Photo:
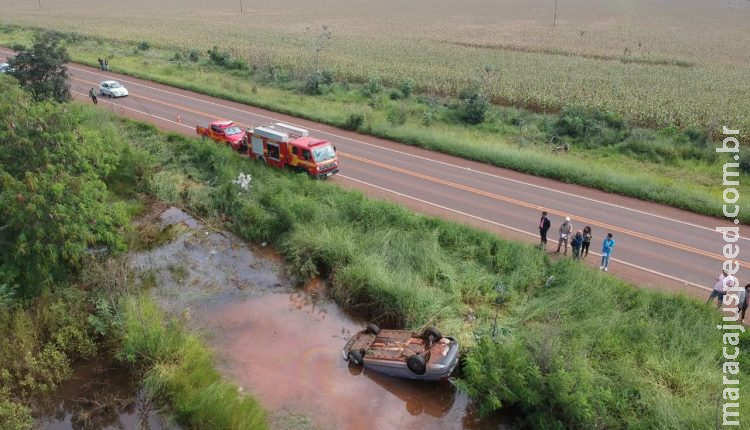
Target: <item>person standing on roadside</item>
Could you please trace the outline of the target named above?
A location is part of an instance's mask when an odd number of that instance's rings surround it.
[[[560,248],[564,245],[564,255],[567,255],[567,250],[569,238],[573,228],[570,222],[570,217],[566,217],[564,222],[561,225],[559,229],[559,236],[558,247],[556,253],[560,253]]]
[[[706,302],[707,305],[714,297],[718,298],[717,308],[720,305],[723,299],[724,291],[724,286],[723,281],[727,275],[726,271],[722,271],[719,276],[715,278],[716,282],[713,289],[710,294]]]
[[[103,60],[104,66],[104,70],[106,71],[110,71],[108,64],[108,60],[106,58]]]
[[[548,213],[543,210],[539,225],[540,236],[541,240],[539,248],[546,249],[547,239],[547,233],[550,228],[551,223],[548,217]]]
[[[98,62],[101,70],[104,70],[104,64],[102,58],[98,58]]]
[[[740,321],[744,321],[746,311],[748,307],[748,301],[750,293],[750,283],[744,286],[744,290],[738,294],[739,298],[739,303],[738,308],[740,315]]]
[[[585,226],[583,230],[583,235],[582,233],[583,239],[581,252],[581,256],[584,260],[588,254],[590,245],[592,238],[592,230],[590,226]]]
[[[95,105],[98,104],[96,93],[93,87],[92,87],[89,92],[89,94],[92,100]]]
[[[608,267],[609,261],[615,245],[615,241],[612,233],[608,233],[606,238],[604,240],[602,246],[602,255],[601,253],[602,258],[601,263],[600,270],[608,271]]]
[[[582,230],[578,230],[572,239],[571,244],[573,255],[573,259],[578,260],[581,254],[581,250],[583,243],[583,235],[581,231]]]

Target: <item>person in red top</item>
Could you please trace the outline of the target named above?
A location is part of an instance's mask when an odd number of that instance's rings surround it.
[[[547,240],[547,233],[550,228],[551,223],[547,215],[548,215],[546,211],[542,211],[542,216],[540,220],[539,227],[541,242],[538,248],[544,249],[546,248]]]

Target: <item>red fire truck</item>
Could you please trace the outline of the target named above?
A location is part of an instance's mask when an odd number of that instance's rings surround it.
[[[297,171],[303,171],[316,178],[326,178],[338,172],[338,160],[334,146],[328,141],[310,137],[308,130],[283,123],[277,123],[256,127],[245,131],[238,135],[237,131],[238,127],[232,121],[213,121],[208,128],[200,126],[196,128],[197,133],[203,136],[229,145],[242,154],[274,167],[281,168],[287,167]]]

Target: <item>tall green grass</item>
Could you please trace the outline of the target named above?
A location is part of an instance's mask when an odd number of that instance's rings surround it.
[[[188,423],[191,428],[232,429],[267,429],[264,411],[253,398],[239,391],[237,386],[224,381],[214,368],[212,354],[195,335],[190,334],[175,320],[165,321],[166,317],[150,298],[143,294],[139,297],[128,297],[123,304],[123,342],[121,354],[126,361],[146,369],[143,381],[145,388],[152,394],[168,399],[173,413],[183,422]]]
[[[507,405],[522,410],[522,425],[531,428],[622,429],[637,428],[702,429],[714,422],[716,401],[721,389],[721,334],[714,329],[720,316],[712,309],[687,297],[642,290],[572,261],[553,263],[532,247],[508,242],[476,229],[415,214],[396,205],[366,198],[361,194],[250,162],[222,146],[158,132],[150,126],[125,121],[123,134],[137,150],[145,151],[162,170],[149,179],[147,186],[157,197],[166,198],[202,216],[224,221],[233,232],[251,241],[270,241],[287,259],[289,270],[303,278],[320,273],[330,276],[330,294],[345,308],[385,324],[416,329],[430,323],[459,338],[469,351],[459,386],[479,402],[485,414]],[[497,285],[502,289],[502,301],[495,339],[491,337]],[[241,172],[252,174],[252,187],[245,192],[230,182]],[[549,274],[556,278],[549,288],[542,287]],[[741,410],[750,411],[746,399]]]

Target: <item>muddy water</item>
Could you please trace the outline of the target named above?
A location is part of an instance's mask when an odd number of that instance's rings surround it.
[[[150,404],[128,370],[116,368],[102,361],[97,361],[76,365],[73,376],[47,398],[38,400],[33,406],[35,418],[35,428],[50,430],[89,429],[131,429],[156,430],[179,429],[177,425],[163,418]]]
[[[216,353],[219,370],[232,381],[257,398],[270,413],[271,428],[298,429],[495,429],[506,427],[497,420],[478,419],[471,403],[448,382],[428,383],[394,379],[350,365],[341,357],[341,349],[350,335],[361,329],[365,323],[346,314],[326,297],[325,283],[314,279],[302,288],[296,288],[283,272],[280,259],[266,248],[251,249],[231,235],[208,230],[177,209],[170,209],[162,215],[163,225],[181,221],[192,229],[163,247],[141,254],[136,259],[136,267],[154,271],[159,287],[154,293],[161,304],[175,314],[186,315],[194,328],[203,332]]]

